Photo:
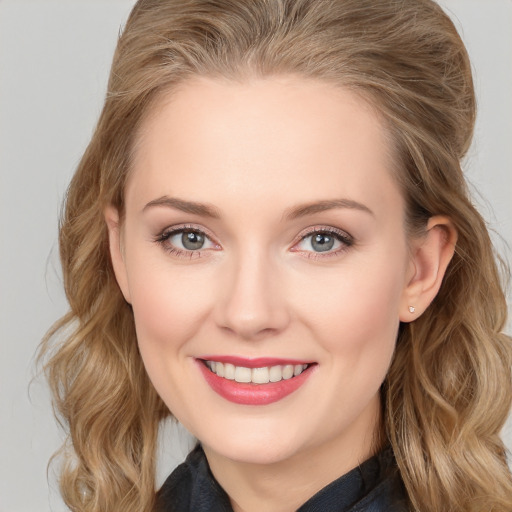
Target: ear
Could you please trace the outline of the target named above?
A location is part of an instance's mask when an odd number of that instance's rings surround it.
[[[453,256],[457,239],[457,232],[450,219],[444,216],[434,216],[428,221],[426,234],[417,240],[413,241],[413,245],[410,268],[407,278],[406,286],[403,291],[399,314],[400,322],[410,322],[416,319],[426,310],[437,294],[440,288],[447,268]]]
[[[109,246],[111,259],[116,279],[125,299],[129,303],[131,303],[126,268],[121,237],[121,230],[118,210],[114,207],[110,205],[105,208],[104,213],[105,221],[107,225],[109,237]]]

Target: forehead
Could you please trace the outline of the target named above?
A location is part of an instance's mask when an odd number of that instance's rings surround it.
[[[164,194],[187,197],[199,201],[209,201],[212,196],[220,201],[237,198],[243,201],[280,201],[285,191],[292,191],[296,202],[347,195],[356,200],[374,195],[383,197],[392,192],[395,201],[398,190],[391,173],[392,161],[383,124],[372,107],[355,93],[326,83],[289,76],[250,80],[242,83],[201,78],[192,80],[159,98],[140,130],[132,171],[127,188],[127,200],[145,197],[148,201]]]

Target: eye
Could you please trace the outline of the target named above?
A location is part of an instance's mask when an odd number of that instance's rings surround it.
[[[205,234],[197,231],[185,231],[185,230],[168,237],[168,242],[178,248],[187,250],[191,251],[203,249],[207,245],[209,241]]]
[[[315,253],[316,257],[321,256],[324,252],[326,257],[337,254],[352,246],[354,242],[352,237],[346,233],[335,228],[316,228],[312,231],[304,235],[299,242],[293,249],[295,251],[302,251],[310,253]]]
[[[199,256],[201,250],[212,249],[219,249],[218,245],[214,243],[208,235],[200,229],[193,227],[181,227],[167,229],[154,240],[159,243],[169,252],[178,256],[186,255],[190,257],[194,256]]]

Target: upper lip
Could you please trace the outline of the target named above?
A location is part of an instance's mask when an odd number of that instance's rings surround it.
[[[311,361],[295,359],[267,357],[251,358],[246,358],[238,356],[226,355],[206,355],[198,358],[198,359],[206,361],[214,361],[224,363],[229,363],[239,367],[254,368],[258,368],[271,366],[284,365],[312,364]]]

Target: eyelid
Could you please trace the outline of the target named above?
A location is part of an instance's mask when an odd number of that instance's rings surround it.
[[[326,258],[331,256],[335,256],[351,247],[355,242],[354,237],[345,231],[336,227],[317,225],[303,229],[296,237],[289,251],[307,254],[309,258]],[[212,250],[212,248],[193,250],[184,250],[173,246],[165,247],[164,244],[175,234],[185,231],[191,231],[200,233],[210,240],[210,242],[216,246],[213,250],[218,250],[222,248],[212,233],[206,228],[199,225],[186,223],[166,227],[162,230],[154,237],[154,241],[160,244],[169,252],[178,256],[182,256],[185,254],[188,256],[200,257],[202,252]],[[306,250],[297,248],[297,244],[316,233],[325,233],[333,235],[344,245],[336,250],[328,251],[324,253]]]
[[[184,258],[182,257],[193,259],[202,257],[202,253],[214,250],[215,251],[219,250],[221,247],[209,230],[200,225],[188,224],[180,224],[166,227],[155,236],[153,240],[163,248],[166,252],[179,258]],[[193,250],[189,250],[174,246],[169,241],[174,235],[188,231],[199,233],[205,236],[215,247],[204,248]]]
[[[321,259],[336,256],[344,252],[354,245],[355,242],[354,237],[345,231],[331,226],[316,226],[312,227],[309,227],[303,230],[297,237],[290,249],[293,252],[297,252],[307,254],[307,257],[313,259]],[[303,241],[316,233],[324,233],[334,235],[342,245],[341,247],[335,250],[322,252],[309,251],[296,247]]]
[[[294,246],[299,242],[312,235],[316,233],[331,233],[339,236],[339,238],[348,242],[354,243],[354,237],[347,232],[341,229],[330,226],[320,226],[315,226],[306,228],[299,233],[293,243]]]
[[[167,227],[160,231],[156,236],[157,239],[161,239],[168,238],[172,235],[184,231],[191,231],[198,232],[204,235],[217,245],[220,245],[216,240],[215,236],[206,228],[202,226],[193,224],[185,223],[187,224],[180,224]]]

